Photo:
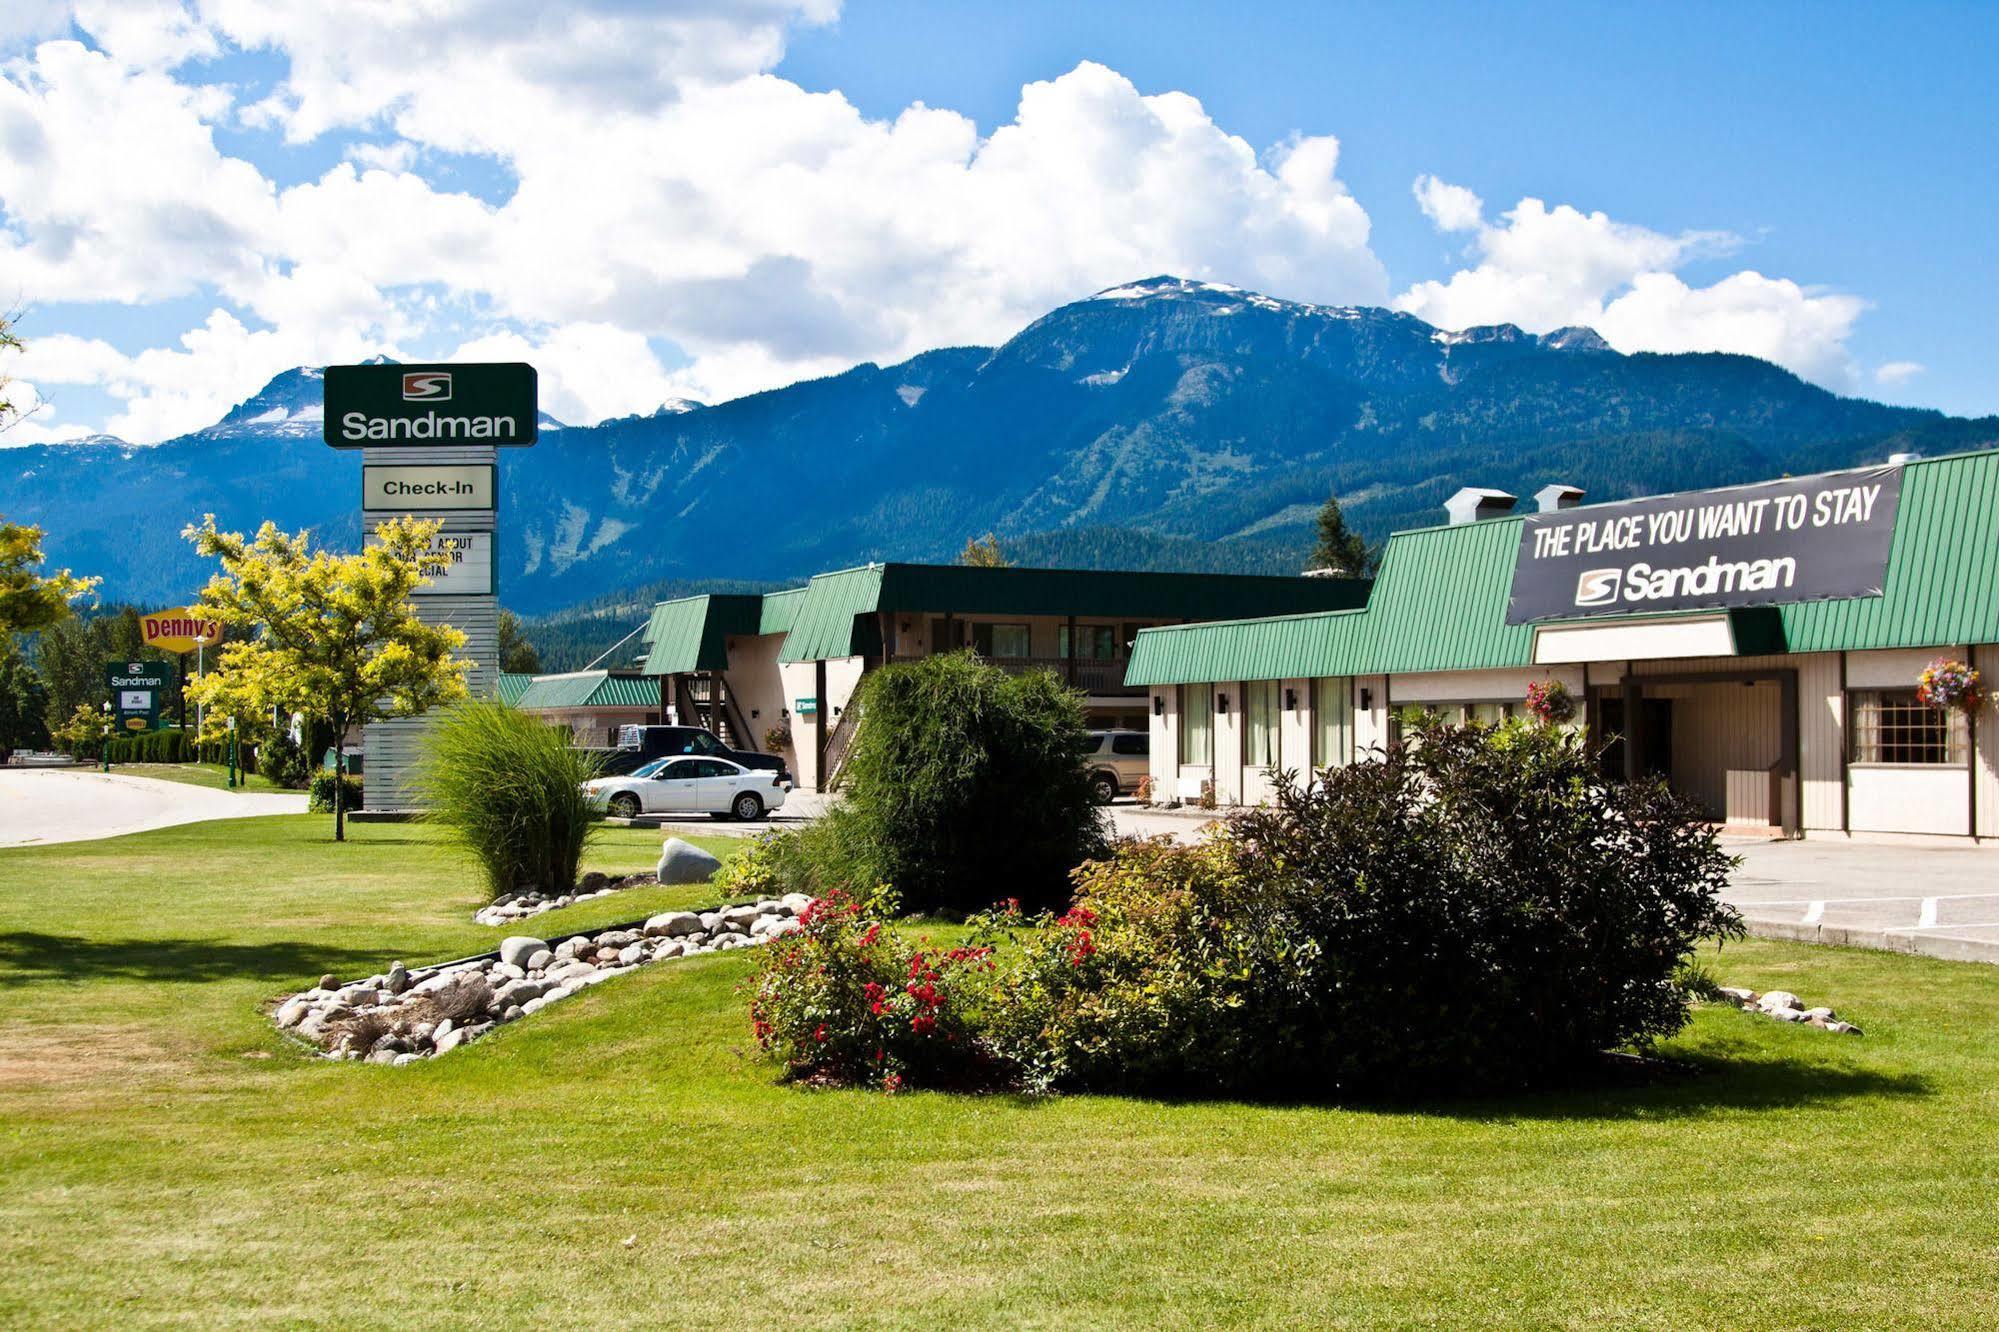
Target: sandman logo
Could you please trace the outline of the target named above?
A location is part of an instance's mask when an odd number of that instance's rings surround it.
[[[1578,578],[1574,604],[1578,606],[1592,606],[1612,603],[1618,599],[1623,573],[1618,567],[1582,571]]]
[[[406,401],[449,401],[452,396],[452,375],[448,372],[425,371],[403,373],[402,378],[402,398]]]

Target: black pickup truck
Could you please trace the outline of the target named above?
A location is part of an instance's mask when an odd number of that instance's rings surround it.
[[[599,776],[622,776],[651,761],[668,756],[694,755],[727,759],[746,768],[775,771],[782,781],[791,782],[793,778],[782,756],[735,750],[725,745],[706,728],[675,725],[629,725],[620,728],[618,748],[598,751],[603,757]]]

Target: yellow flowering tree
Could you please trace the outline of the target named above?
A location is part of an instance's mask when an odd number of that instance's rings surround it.
[[[471,663],[453,656],[466,637],[456,629],[419,620],[410,597],[424,581],[419,560],[441,527],[439,522],[397,518],[377,526],[374,543],[355,555],[311,549],[307,533],[287,534],[267,521],[253,538],[219,531],[210,514],[183,532],[202,555],[219,559],[222,568],[201,593],[200,608],[232,629],[209,674],[188,685],[187,693],[207,708],[207,740],[220,738],[228,716],[259,719],[274,708],[327,720],[338,740],[352,722],[417,714],[466,695],[464,677]],[[344,840],[344,790],[335,782],[335,840]]]
[[[47,574],[36,572],[43,562],[42,529],[0,521],[0,634],[39,630],[70,615],[72,602],[94,589],[100,580],[74,576],[66,569]]]

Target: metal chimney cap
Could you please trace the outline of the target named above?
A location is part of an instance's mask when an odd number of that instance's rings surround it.
[[[1552,483],[1541,488],[1534,496],[1539,512],[1549,512],[1575,507],[1587,493],[1583,488],[1561,483]]]
[[[1465,487],[1453,494],[1445,503],[1450,522],[1455,525],[1469,523],[1510,513],[1518,501],[1518,497],[1506,491],[1488,488]]]

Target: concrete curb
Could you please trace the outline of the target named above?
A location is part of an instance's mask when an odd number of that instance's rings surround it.
[[[1772,940],[1889,951],[1930,957],[1948,961],[1999,964],[1999,943],[1891,929],[1878,929],[1751,919],[1745,919],[1745,927],[1749,936]]]

